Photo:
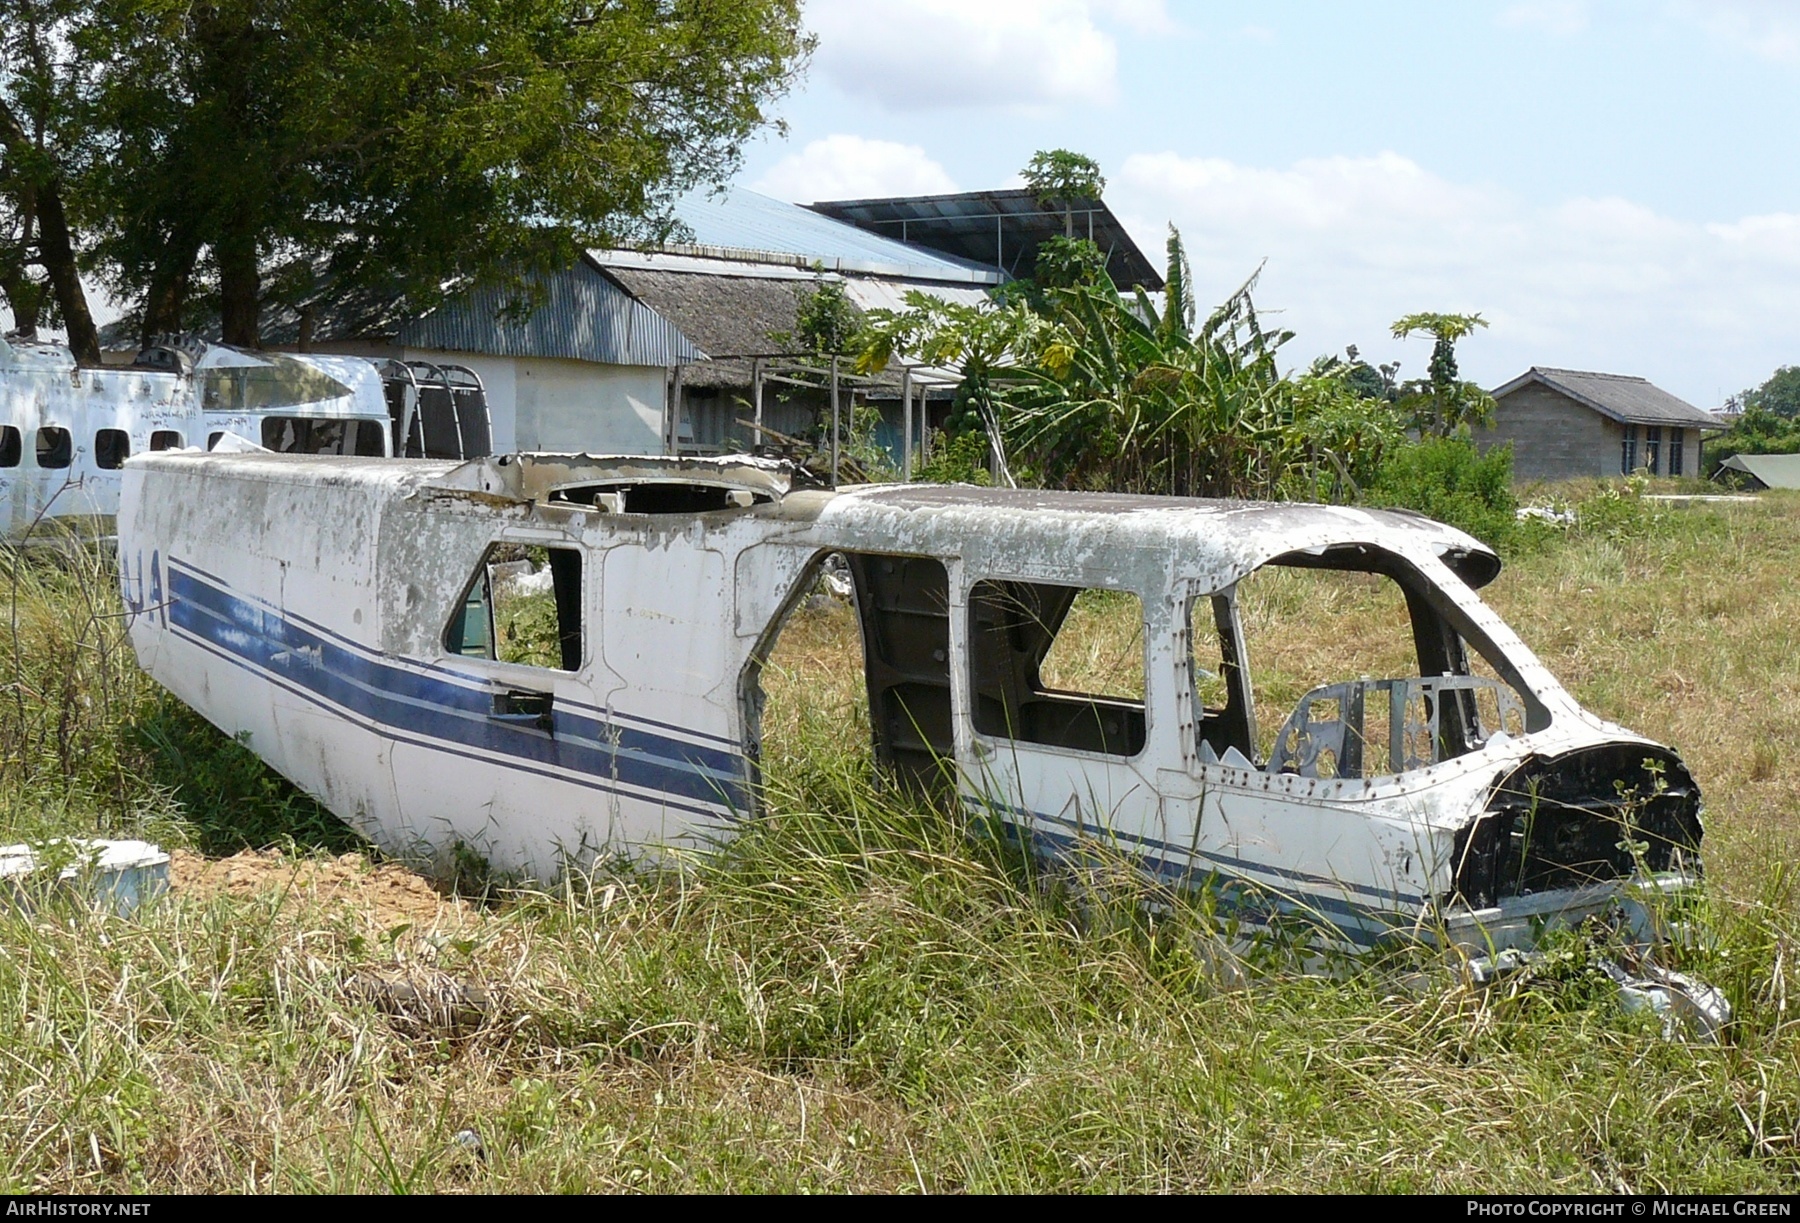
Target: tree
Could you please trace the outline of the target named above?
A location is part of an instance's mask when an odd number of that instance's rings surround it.
[[[1074,238],[1073,211],[1075,203],[1100,200],[1105,184],[1098,162],[1084,155],[1063,149],[1036,152],[1021,173],[1028,190],[1032,191],[1041,205],[1047,207],[1061,206],[1064,212],[1066,238]]]
[[[43,321],[46,288],[79,363],[99,364],[99,341],[80,279],[68,204],[69,175],[80,165],[82,78],[71,44],[86,19],[87,8],[75,0],[0,0],[0,287],[19,330],[30,336]]]
[[[1412,414],[1413,427],[1423,436],[1440,437],[1469,432],[1473,427],[1490,424],[1496,407],[1492,398],[1477,384],[1461,380],[1455,354],[1455,342],[1488,325],[1479,314],[1416,313],[1395,321],[1392,326],[1394,338],[1403,339],[1420,332],[1435,338],[1427,378],[1409,381],[1400,388],[1400,406]]]
[[[1786,420],[1800,419],[1800,367],[1782,365],[1763,384],[1732,397],[1731,402],[1743,412],[1756,409]]]
[[[98,0],[78,45],[95,69],[93,129],[104,153],[82,186],[99,262],[119,292],[137,301],[143,333],[181,329],[198,298],[215,298],[225,340],[256,346],[264,307],[367,300],[421,311],[475,278],[504,281],[524,296],[533,274],[564,267],[585,247],[669,234],[673,198],[698,183],[724,181],[736,166],[742,141],[766,121],[765,107],[794,81],[813,45],[800,30],[798,0],[619,0],[488,0],[474,4],[423,4],[397,0]]]

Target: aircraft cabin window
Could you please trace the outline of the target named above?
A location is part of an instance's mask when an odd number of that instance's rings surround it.
[[[96,467],[105,470],[116,470],[122,467],[125,460],[130,454],[130,441],[128,432],[118,429],[101,429],[95,434],[94,449]]]
[[[58,427],[43,427],[37,430],[36,443],[36,459],[38,467],[44,469],[62,469],[71,466],[73,454],[71,433],[67,429]]]
[[[581,553],[573,548],[498,543],[491,545],[469,581],[446,632],[445,645],[452,654],[564,671],[578,670],[583,660]]]
[[[264,448],[280,453],[333,455],[381,456],[384,452],[383,441],[384,425],[380,422],[342,419],[269,416],[261,421],[261,437]]]
[[[160,451],[180,449],[185,445],[185,440],[180,432],[172,430],[157,430],[152,433],[149,446],[150,451]]]
[[[1016,581],[983,580],[972,588],[969,601],[971,682],[975,728],[980,734],[1048,746],[1120,756],[1136,756],[1146,739],[1143,610],[1136,594]]]
[[[0,426],[0,468],[14,468],[20,465],[22,457],[22,443],[20,431],[16,426]]]
[[[1255,759],[1266,771],[1322,778],[1368,779],[1422,768],[1548,725],[1548,714],[1513,680],[1502,678],[1471,626],[1452,622],[1421,576],[1398,558],[1371,547],[1347,546],[1319,554],[1297,553],[1278,558],[1237,583],[1234,598],[1254,703]]]

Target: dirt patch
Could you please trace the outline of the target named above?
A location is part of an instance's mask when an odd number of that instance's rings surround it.
[[[350,853],[333,858],[296,859],[273,851],[244,851],[225,859],[210,859],[193,851],[175,850],[171,853],[170,888],[175,894],[205,898],[224,895],[243,896],[269,892],[283,893],[283,907],[312,907],[347,910],[383,931],[410,923],[414,933],[469,926],[479,919],[479,911],[463,901],[441,895],[422,877],[396,864],[371,865],[362,854]]]

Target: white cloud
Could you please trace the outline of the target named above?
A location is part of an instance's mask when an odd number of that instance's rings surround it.
[[[1114,39],[1096,24],[1096,9],[1127,25],[1148,30],[1168,18],[1160,2],[1065,0],[816,0],[807,7],[807,24],[819,36],[816,69],[845,92],[867,96],[898,110],[981,104],[1030,107],[1069,102],[1108,102],[1115,94],[1118,53]]]
[[[1800,5],[1790,0],[1673,0],[1670,7],[1678,15],[1698,24],[1717,40],[1733,45],[1766,59],[1790,63],[1800,63]]]
[[[1142,242],[1158,248],[1165,217],[1181,227],[1202,301],[1220,299],[1267,258],[1257,301],[1299,335],[1287,351],[1297,364],[1354,342],[1372,360],[1403,360],[1408,376],[1422,374],[1427,348],[1389,339],[1388,323],[1413,310],[1481,311],[1492,326],[1461,346],[1465,374],[1492,386],[1537,363],[1639,374],[1702,406],[1767,377],[1776,366],[1796,360],[1789,320],[1800,316],[1800,214],[1769,214],[1710,224],[1689,224],[1620,197],[1580,198],[1536,208],[1497,188],[1448,180],[1391,151],[1377,156],[1320,158],[1276,169],[1167,153],[1130,156],[1109,187],[1109,198]]]
[[[792,202],[954,192],[959,189],[946,170],[917,146],[841,133],[809,142],[802,150],[784,157],[750,187],[754,190]]]
[[[1510,5],[1499,14],[1497,20],[1503,26],[1535,29],[1560,37],[1569,37],[1585,30],[1589,20],[1587,0],[1532,0]]]

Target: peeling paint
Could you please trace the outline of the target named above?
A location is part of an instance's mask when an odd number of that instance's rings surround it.
[[[598,855],[712,845],[757,811],[761,663],[827,555],[845,556],[863,632],[875,752],[897,783],[946,788],[1052,853],[1108,842],[1162,877],[1212,889],[1251,925],[1298,920],[1324,942],[1355,948],[1420,936],[1483,955],[1530,944],[1545,925],[1601,916],[1647,934],[1645,896],[1678,894],[1699,872],[1700,793],[1675,753],[1587,713],[1475,592],[1499,571],[1498,557],[1468,535],[1409,512],[939,486],[808,487],[794,468],[763,460],[520,455],[445,462],[166,453],[128,463],[119,525],[135,649],[156,679],[387,849],[400,853],[478,852],[496,867],[546,877]],[[1270,564],[1380,574],[1405,590],[1422,673],[1325,686],[1302,700],[1270,761],[1258,760],[1236,587]],[[1143,607],[1144,697],[1138,703],[1047,690],[1036,669],[1078,590],[1128,591]],[[551,555],[565,670],[500,661],[493,644],[494,596],[482,565],[498,546]],[[1188,645],[1189,608],[1210,606],[1225,645],[1226,706],[1201,706]],[[1388,708],[1390,741],[1375,742],[1361,719]],[[1494,678],[1470,675],[1470,656],[1486,660]],[[166,600],[144,600],[144,573]]]

